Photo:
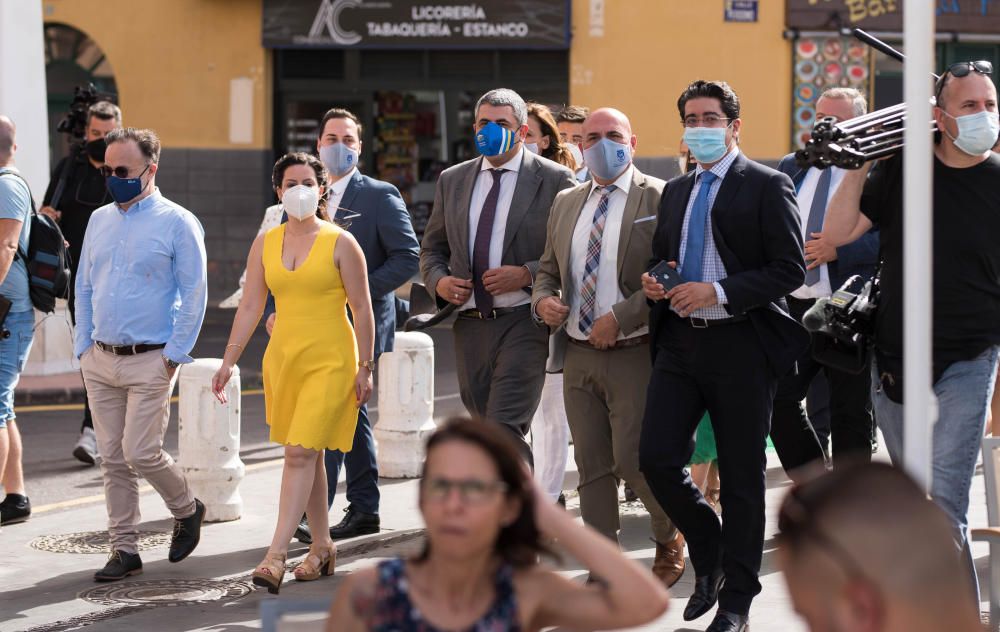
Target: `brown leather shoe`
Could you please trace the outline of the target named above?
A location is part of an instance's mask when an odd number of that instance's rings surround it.
[[[656,544],[656,552],[651,572],[662,581],[667,588],[672,587],[683,575],[685,568],[684,547],[685,541],[683,536],[679,531],[673,541],[667,544],[663,544],[654,540]]]

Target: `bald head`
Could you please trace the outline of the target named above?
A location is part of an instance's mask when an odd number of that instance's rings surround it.
[[[585,142],[589,130],[607,130],[612,128],[616,128],[623,132],[623,137],[627,139],[632,136],[632,129],[631,124],[627,116],[622,112],[613,108],[600,108],[591,112],[584,122],[583,127]]]
[[[16,128],[14,122],[7,116],[0,114],[0,160],[6,160],[12,157],[16,143]]]

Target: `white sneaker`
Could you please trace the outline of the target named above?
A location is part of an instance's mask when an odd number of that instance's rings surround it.
[[[95,433],[93,429],[88,427],[83,429],[79,438],[73,451],[73,456],[85,463],[93,466],[99,456],[97,446]]]

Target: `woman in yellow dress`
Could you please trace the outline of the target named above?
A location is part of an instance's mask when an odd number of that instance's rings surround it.
[[[277,594],[283,578],[289,543],[304,511],[315,539],[304,561],[294,570],[295,579],[306,582],[333,573],[337,549],[329,536],[326,476],[323,455],[325,449],[349,451],[352,447],[358,408],[369,399],[372,389],[374,324],[364,254],[352,235],[331,223],[325,211],[326,169],[316,157],[295,152],[280,158],[273,169],[272,182],[289,221],[257,237],[249,251],[246,282],[220,369],[213,378],[213,391],[223,404],[226,400],[224,390],[246,343],[258,325],[270,289],[279,314],[263,360],[266,420],[270,427],[270,440],[285,446],[277,525],[266,556],[253,573],[253,582]],[[346,312],[348,304],[353,316],[353,328]]]

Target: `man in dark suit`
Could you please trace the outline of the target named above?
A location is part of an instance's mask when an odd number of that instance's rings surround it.
[[[360,120],[346,109],[335,108],[328,111],[323,118],[317,143],[318,153],[330,173],[327,209],[331,219],[344,225],[357,240],[365,255],[376,330],[374,352],[376,361],[383,352],[392,351],[396,321],[396,304],[394,292],[417,272],[419,263],[419,247],[405,203],[394,185],[362,175],[357,166],[362,146]],[[366,404],[360,408],[352,450],[346,454],[328,449],[325,454],[329,505],[333,504],[341,466],[346,464],[348,509],[342,521],[330,529],[331,538],[340,539],[378,532],[380,527],[379,508],[378,471],[371,425]],[[311,542],[311,534],[304,520],[295,534],[302,542]]]
[[[800,224],[791,180],[785,175],[743,157],[737,146],[741,126],[739,98],[725,82],[695,81],[682,94],[677,103],[685,130],[684,140],[697,161],[697,169],[669,182],[659,206],[657,231],[653,241],[653,262],[666,261],[686,280],[668,291],[648,273],[642,275],[644,293],[653,303],[650,316],[653,365],[640,441],[640,467],[657,499],[686,538],[696,575],[695,589],[684,612],[685,621],[697,618],[720,602],[709,632],[741,632],[747,629],[750,603],[761,587],[758,579],[764,535],[765,451],[773,398],[779,377],[787,373],[809,343],[806,331],[788,315],[783,296],[801,286],[805,275]],[[694,450],[693,432],[707,409],[717,441],[724,526],[685,470]]]
[[[527,131],[527,109],[524,100],[513,90],[499,89],[486,93],[477,101],[474,128],[476,145],[482,156],[449,168],[438,179],[433,210],[426,227],[420,254],[420,269],[427,288],[437,296],[439,304],[452,303],[459,308],[454,330],[460,391],[464,405],[474,415],[502,425],[515,436],[526,460],[531,461],[531,451],[524,438],[541,395],[548,351],[548,331],[531,319],[530,292],[545,244],[546,225],[556,193],[577,184],[569,169],[524,150],[523,141]]]
[[[854,460],[870,460],[873,423],[870,393],[870,369],[866,368],[859,374],[853,374],[820,365],[808,350],[798,359],[797,369],[782,378],[775,396],[770,435],[784,469],[794,477],[795,469],[826,456],[826,438],[831,437],[834,464],[840,464]],[[857,241],[834,248],[822,234],[825,211],[845,172],[835,166],[825,170],[798,168],[791,153],[780,161],[778,169],[791,177],[795,186],[805,241],[806,283],[787,297],[791,316],[799,321],[819,298],[829,297],[854,275],[869,279],[874,276],[879,252],[878,231],[874,229]],[[866,114],[866,100],[859,91],[849,88],[832,88],[823,93],[816,103],[816,120],[830,117],[842,121]],[[804,410],[802,400],[814,396],[809,387],[815,378],[828,381],[828,415],[820,423]],[[809,402],[810,411],[815,408],[815,402]]]

